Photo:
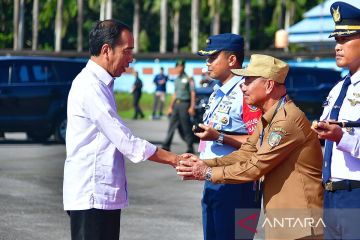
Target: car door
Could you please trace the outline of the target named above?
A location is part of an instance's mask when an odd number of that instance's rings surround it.
[[[12,63],[11,80],[6,90],[7,106],[6,114],[11,121],[10,125],[17,130],[22,131],[35,130],[39,128],[48,130],[50,127],[47,120],[47,114],[51,92],[47,83],[48,78],[53,74],[50,63],[43,61],[30,60],[26,59],[27,60],[17,60]]]
[[[3,131],[10,127],[9,124],[11,121],[12,110],[8,95],[9,91],[9,87],[11,80],[12,67],[13,65],[12,61],[6,61],[1,61],[0,64],[0,117],[0,131]]]

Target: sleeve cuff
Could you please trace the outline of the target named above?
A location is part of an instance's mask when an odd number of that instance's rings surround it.
[[[214,183],[222,183],[223,181],[223,175],[224,167],[212,167],[212,174],[211,181]]]
[[[145,156],[144,161],[146,160],[153,155],[154,155],[155,151],[156,153],[157,148],[156,146],[148,142],[145,146]]]
[[[218,158],[213,158],[215,159],[210,159],[204,160],[205,164],[210,167],[214,167],[218,166],[217,159]]]
[[[351,151],[354,147],[353,145],[356,141],[353,140],[351,135],[349,133],[345,132],[344,132],[342,137],[338,144],[336,146],[337,149],[346,152],[351,152]]]

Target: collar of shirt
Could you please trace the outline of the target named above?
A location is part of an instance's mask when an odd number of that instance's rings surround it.
[[[360,71],[358,71],[350,77],[351,79],[351,84],[353,85],[359,82],[360,80]],[[350,76],[350,73],[349,74]]]
[[[224,95],[228,94],[230,90],[232,90],[234,86],[235,85],[240,82],[243,78],[239,76],[234,76],[234,77],[230,79],[227,83],[222,85],[218,90],[220,90],[223,94]]]
[[[110,88],[112,89],[114,81],[115,78],[114,78],[102,67],[93,61],[91,60],[89,60],[86,66],[87,69],[95,75],[97,79],[101,81]]]
[[[281,105],[278,109],[279,101],[283,101],[283,97],[281,97],[268,111],[263,114],[262,119],[263,119],[269,124],[272,120],[275,113],[276,115],[276,111],[282,108],[282,106]],[[290,99],[288,95],[286,95],[286,102],[290,101]],[[279,111],[278,112],[279,114]]]

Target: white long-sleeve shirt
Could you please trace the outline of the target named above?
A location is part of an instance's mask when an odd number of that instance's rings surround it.
[[[331,180],[337,181],[345,179],[354,180],[360,180],[360,128],[354,128],[349,132],[345,129],[343,129],[343,134],[342,138],[338,144],[333,144],[331,167]],[[351,77],[351,83],[348,88],[346,96],[339,112],[338,121],[345,121],[360,122],[360,70],[353,75]],[[333,107],[340,93],[342,85],[344,81],[341,81],[331,90],[327,99],[321,119],[322,120],[329,120],[331,110]]]
[[[86,66],[74,80],[68,96],[66,146],[67,156],[64,169],[63,199],[65,210],[81,210],[93,208],[102,209],[120,209],[128,206],[127,184],[125,170],[124,157],[136,163],[148,159],[156,150],[156,146],[133,135],[118,115],[113,92],[113,78],[107,71],[93,61],[89,60]]]

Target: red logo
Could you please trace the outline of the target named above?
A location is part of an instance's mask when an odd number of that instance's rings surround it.
[[[253,214],[245,218],[238,221],[237,220],[237,224],[243,228],[244,228],[249,231],[255,233],[257,233],[256,226],[257,226],[257,220],[258,214],[254,213],[256,214]],[[250,225],[255,226],[255,228],[254,228],[250,226],[246,225],[246,221],[247,222],[250,221],[251,221],[252,224]]]

